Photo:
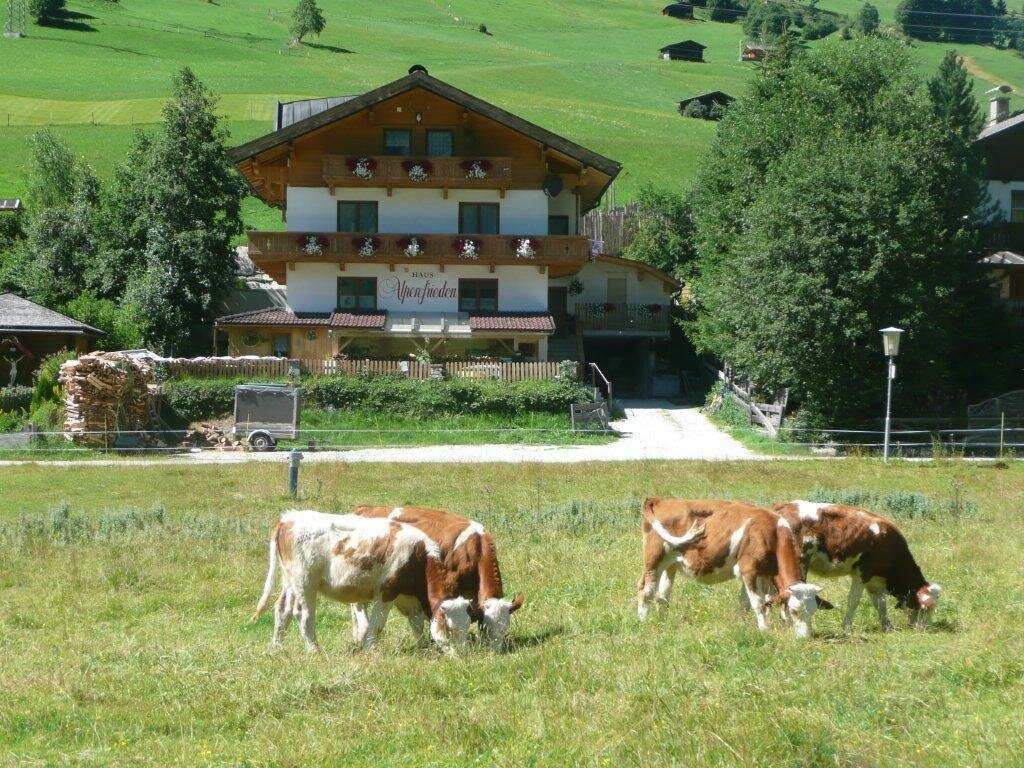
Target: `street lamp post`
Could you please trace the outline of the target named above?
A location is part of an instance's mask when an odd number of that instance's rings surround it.
[[[903,329],[891,327],[881,329],[883,345],[883,351],[888,360],[887,373],[887,384],[886,407],[884,429],[883,460],[888,463],[890,442],[891,418],[891,405],[893,382],[896,377],[896,369],[894,359],[898,355],[901,337]]]

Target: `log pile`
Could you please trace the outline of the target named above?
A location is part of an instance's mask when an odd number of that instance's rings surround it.
[[[70,360],[61,367],[60,379],[65,395],[65,436],[77,444],[98,447],[111,447],[117,433],[144,430],[149,427],[147,400],[151,396],[152,368],[146,362],[118,352],[99,352],[85,355],[75,360]]]
[[[183,439],[181,446],[188,448],[200,448],[211,447],[221,450],[241,450],[241,442],[233,437],[229,430],[215,424],[201,423],[190,428]]]

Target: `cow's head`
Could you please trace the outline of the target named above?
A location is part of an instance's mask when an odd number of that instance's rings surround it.
[[[832,605],[818,596],[822,588],[812,584],[800,583],[790,585],[786,599],[786,607],[793,622],[795,635],[799,638],[807,638],[811,632],[812,617],[819,608],[830,609]]]
[[[929,583],[919,589],[915,594],[914,598],[909,601],[907,605],[910,623],[921,628],[926,628],[930,625],[942,588],[937,584]]]
[[[499,650],[503,647],[510,624],[511,615],[523,605],[525,597],[521,591],[512,601],[501,598],[489,598],[484,600],[479,618],[482,637],[490,644],[493,650]]]
[[[430,624],[430,632],[432,639],[448,653],[456,652],[467,643],[471,621],[471,601],[463,597],[456,597],[441,601],[434,612]]]

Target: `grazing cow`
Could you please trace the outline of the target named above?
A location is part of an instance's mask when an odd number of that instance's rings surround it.
[[[439,509],[416,507],[385,507],[361,506],[354,510],[355,514],[375,518],[386,518],[416,527],[438,544],[440,550],[445,593],[467,597],[472,601],[471,614],[479,623],[482,635],[496,651],[504,646],[512,614],[522,606],[525,597],[521,591],[513,600],[505,599],[502,580],[493,538],[480,524]],[[422,639],[423,617],[415,604],[408,603],[398,608],[406,615],[413,633],[418,639]],[[353,604],[353,628],[365,626],[365,609]]]
[[[776,504],[774,510],[785,518],[797,533],[802,546],[804,570],[825,577],[851,576],[851,586],[843,628],[849,631],[863,591],[867,589],[884,631],[893,627],[887,615],[886,594],[894,595],[900,608],[907,608],[911,623],[923,627],[929,623],[942,590],[939,585],[928,582],[914,559],[904,536],[892,521],[865,510],[843,505],[802,501]]]
[[[720,583],[735,577],[741,581],[760,630],[766,630],[768,607],[775,602],[785,606],[793,620],[796,636],[809,636],[812,617],[818,607],[832,607],[817,597],[820,587],[801,581],[795,542],[788,522],[768,510],[741,502],[708,500],[646,499],[643,506],[644,572],[638,584],[639,616],[645,619],[652,596],[660,607],[666,604],[678,569],[700,583]]]
[[[424,615],[431,617],[430,630],[432,638],[443,648],[449,651],[465,642],[470,622],[470,601],[445,591],[437,544],[419,529],[391,520],[376,520],[354,515],[335,515],[306,510],[285,512],[272,531],[269,544],[269,567],[262,595],[252,618],[256,620],[267,609],[279,564],[282,575],[282,591],[275,607],[275,624],[272,646],[280,645],[284,631],[294,615],[298,615],[301,634],[309,650],[319,650],[315,634],[315,614],[318,594],[346,603],[370,603],[372,610],[360,642],[364,649],[372,645],[393,603],[415,602]]]

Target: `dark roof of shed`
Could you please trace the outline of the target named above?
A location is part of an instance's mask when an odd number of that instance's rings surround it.
[[[683,99],[679,102],[679,106],[682,107],[691,102],[697,100],[709,99],[713,101],[717,100],[721,102],[730,103],[736,100],[736,98],[724,92],[716,90],[687,97]]]
[[[317,98],[287,102],[278,102],[275,130],[280,130],[339,105],[356,98],[354,95],[333,97]]]
[[[702,49],[707,47],[693,40],[686,40],[680,42],[667,45],[661,48],[659,52],[665,52],[680,48],[691,48],[696,47]]]
[[[0,211],[19,211],[23,209],[23,205],[21,199],[17,198],[0,198]]]
[[[77,335],[106,335],[102,331],[12,293],[0,293],[0,332],[9,333],[53,333]]]
[[[231,161],[238,163],[351,115],[416,88],[421,88],[504,125],[540,143],[614,178],[621,169],[621,164],[431,76],[421,69],[414,68],[408,75],[358,96],[349,99],[233,149],[229,154]]]

